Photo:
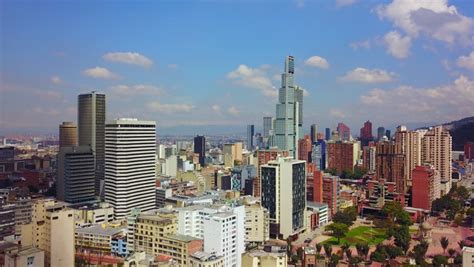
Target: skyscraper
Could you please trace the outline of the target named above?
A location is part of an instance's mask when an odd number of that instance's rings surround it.
[[[305,225],[304,215],[306,207],[306,161],[295,160],[290,157],[286,158],[279,157],[277,160],[268,162],[268,164],[261,166],[261,183],[262,181],[261,198],[262,206],[268,209],[270,216],[270,237],[284,239],[297,233],[303,230]]]
[[[433,165],[440,174],[441,182],[441,189],[442,195],[446,194],[450,191],[452,182],[451,178],[452,170],[452,138],[448,130],[444,129],[443,126],[437,126],[428,131],[423,137],[422,144],[422,163],[427,163]]]
[[[422,139],[424,132],[420,131],[410,131],[404,126],[398,126],[395,135],[395,139],[396,149],[397,153],[405,155],[405,181],[408,186],[412,185],[411,184],[412,178],[412,172],[415,167],[421,165],[422,161],[421,162]]]
[[[373,140],[372,129],[372,124],[369,120],[365,122],[364,125],[360,130],[360,139],[362,143],[362,146],[367,146],[369,142]]]
[[[379,181],[382,180],[386,182],[391,182],[395,183],[396,189],[397,192],[402,194],[406,193],[407,187],[405,176],[405,155],[398,152],[396,148],[396,144],[392,142],[386,141],[378,142],[376,146],[376,177]]]
[[[288,150],[290,155],[294,158],[298,156],[297,149],[297,142],[302,135],[303,101],[303,90],[294,84],[294,60],[293,56],[287,56],[285,62],[285,67],[284,72],[282,75],[281,87],[279,90],[279,95],[278,102],[276,106],[276,117],[274,133],[274,145],[283,150]]]
[[[128,215],[133,208],[138,208],[143,211],[145,211],[155,208],[155,180],[156,172],[155,161],[156,139],[156,126],[154,121],[140,121],[136,119],[120,119],[112,121],[106,123],[106,145],[105,149],[107,160],[105,171],[105,200],[113,206],[116,219],[121,219]]]
[[[325,140],[328,141],[331,139],[331,129],[329,128],[325,128]]]
[[[104,179],[105,144],[105,130],[106,108],[106,98],[105,94],[94,92],[78,95],[78,140],[79,146],[90,146],[95,155],[96,171],[95,169],[96,175],[95,189],[96,195],[100,195],[103,187]]]
[[[303,160],[309,163],[312,161],[311,152],[312,154],[312,144],[311,139],[309,135],[305,135],[304,138],[303,138],[298,141],[298,160]]]
[[[252,151],[254,147],[254,138],[255,132],[254,125],[247,125],[247,150]]]
[[[312,124],[310,128],[310,132],[311,142],[312,143],[316,142],[317,140],[318,129],[316,124]]]
[[[95,167],[94,154],[89,146],[70,146],[66,147],[61,147],[58,156],[57,196],[57,199],[71,203],[78,203],[93,200],[95,197],[95,192],[94,188],[95,182]]]
[[[72,122],[63,122],[59,127],[59,147],[73,146],[77,146],[78,144],[77,131],[77,126]]]
[[[205,164],[205,157],[206,143],[205,138],[206,137],[197,135],[194,139],[194,153],[199,154],[199,162],[202,168]]]
[[[349,141],[350,139],[350,128],[346,125],[344,123],[340,122],[337,126],[337,131],[339,135],[340,139],[340,140],[345,141]]]
[[[383,137],[384,135],[385,137],[386,132],[384,127],[381,126],[377,128],[377,140],[381,140]]]
[[[427,210],[431,210],[432,202],[436,199],[440,197],[440,185],[439,176],[433,166],[417,166],[412,172],[413,181],[412,179],[412,207]]]
[[[272,130],[273,118],[274,117],[263,117],[263,136],[264,138],[268,138],[270,135],[270,131]]]

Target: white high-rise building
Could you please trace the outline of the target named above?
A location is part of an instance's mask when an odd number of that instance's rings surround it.
[[[128,215],[133,208],[138,208],[142,211],[146,211],[155,208],[155,177],[156,173],[155,162],[156,140],[156,125],[154,121],[140,121],[136,119],[119,119],[106,123],[106,128],[105,149],[106,153],[105,180],[105,200],[113,206],[116,219],[121,219]]]
[[[178,209],[178,228],[177,233],[192,236],[197,238],[204,239],[204,251],[215,255],[224,257],[224,266],[241,266],[241,256],[245,249],[245,206],[239,206],[232,207],[226,206],[213,206],[209,207],[199,206],[191,206]]]
[[[427,131],[424,135],[422,141],[422,149],[421,153],[422,163],[427,163],[433,165],[439,173],[441,180],[441,195],[445,195],[450,191],[452,182],[451,176],[452,174],[452,138],[448,130],[444,129],[443,130],[443,126],[437,126]]]
[[[282,75],[281,87],[279,90],[279,95],[278,102],[276,106],[276,116],[274,132],[273,145],[282,150],[288,150],[291,157],[296,158],[298,154],[297,151],[297,143],[299,138],[303,136],[302,128],[303,118],[303,89],[294,84],[294,60],[293,56],[288,56],[285,61],[285,69]]]

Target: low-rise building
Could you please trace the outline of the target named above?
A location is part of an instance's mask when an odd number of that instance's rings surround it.
[[[100,203],[94,203],[82,206],[74,207],[75,221],[76,226],[81,226],[91,224],[95,224],[108,223],[113,221],[114,217],[114,211],[112,205],[111,207],[109,203],[104,202]]]
[[[220,267],[224,265],[224,260],[222,256],[219,257],[214,254],[207,253],[203,251],[199,251],[190,255],[190,267]]]
[[[15,205],[13,204],[8,204],[0,198],[0,241],[6,239],[4,238],[13,237],[15,234]]]
[[[261,206],[259,202],[255,201],[245,203],[245,242],[255,244],[262,244],[269,240],[269,214],[267,209]]]
[[[328,216],[329,212],[328,205],[325,203],[313,202],[307,202],[307,220],[308,220],[306,224],[308,230],[313,230],[322,226],[326,225],[328,222]]]
[[[243,254],[242,255],[242,266],[250,267],[273,266],[280,266],[284,267],[288,266],[287,263],[288,260],[286,251],[278,252],[271,251],[269,252],[262,250],[252,250],[254,251],[249,251]]]
[[[23,247],[19,249],[18,248],[8,251],[5,255],[5,267],[17,267],[21,266],[32,267],[41,267],[45,266],[44,263],[44,251],[41,250],[35,247]]]
[[[161,238],[161,241],[158,247],[158,254],[164,254],[170,256],[181,266],[188,266],[190,263],[189,255],[202,250],[203,246],[203,240],[195,238],[190,236],[178,234],[173,234],[169,235],[166,235]]]
[[[77,228],[75,230],[75,243],[76,251],[81,253],[85,251],[89,253],[102,254],[113,254],[113,249],[112,240],[117,238],[126,236],[126,227],[118,225],[97,224],[89,227]]]
[[[462,266],[474,266],[474,247],[470,247],[464,246],[462,250],[462,256],[463,262]]]

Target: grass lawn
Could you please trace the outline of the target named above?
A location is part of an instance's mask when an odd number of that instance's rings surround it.
[[[335,245],[340,245],[346,243],[350,245],[355,245],[358,243],[367,243],[370,245],[376,245],[380,243],[387,238],[386,234],[384,229],[375,228],[368,226],[360,226],[350,230],[349,231],[344,238],[341,238],[339,244],[336,237],[332,237],[322,243],[329,243]]]

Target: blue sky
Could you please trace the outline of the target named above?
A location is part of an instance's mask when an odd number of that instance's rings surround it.
[[[332,128],[342,120],[356,133],[366,119],[373,121],[375,127],[418,122],[441,122],[474,115],[474,3],[470,1],[369,1],[339,0],[335,1],[175,1],[1,1],[1,56],[0,127],[4,130],[56,130],[61,121],[76,121],[76,94],[93,90],[105,92],[108,97],[108,118],[135,117],[157,121],[159,131],[194,126],[198,129],[210,125],[218,125],[222,132],[252,123],[261,128],[263,115],[274,115],[277,90],[285,56],[289,54],[296,56],[296,82],[307,91],[304,101],[304,128],[313,123]]]

